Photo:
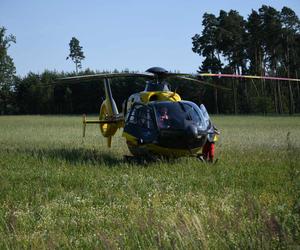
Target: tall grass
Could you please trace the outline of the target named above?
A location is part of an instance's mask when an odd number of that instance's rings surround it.
[[[236,248],[295,248],[300,247],[300,117],[256,117],[214,116],[213,120],[223,134],[217,145],[217,156],[219,160],[216,165],[201,164],[197,159],[187,158],[141,164],[124,162],[123,155],[128,153],[125,143],[119,134],[113,140],[113,147],[109,150],[100,135],[97,127],[88,127],[86,140],[82,141],[81,134],[80,117],[72,116],[1,116],[0,121],[0,248],[48,248],[123,248],[127,249],[136,248],[181,248],[225,249]]]

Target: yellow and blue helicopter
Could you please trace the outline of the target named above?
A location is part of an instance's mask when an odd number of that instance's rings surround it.
[[[85,114],[83,118],[83,136],[85,136],[86,124],[99,124],[100,130],[102,134],[107,140],[107,146],[111,148],[112,138],[118,129],[123,128],[122,135],[125,139],[129,150],[133,156],[144,156],[155,155],[176,157],[187,156],[197,156],[201,155],[202,149],[209,139],[210,142],[217,142],[219,133],[211,121],[207,111],[204,105],[199,106],[192,102],[181,99],[179,94],[170,90],[166,80],[169,78],[178,78],[183,80],[187,80],[221,89],[230,90],[222,86],[213,84],[195,78],[199,76],[206,77],[234,77],[268,79],[273,79],[273,77],[247,76],[223,74],[212,74],[208,73],[195,75],[180,73],[172,73],[160,67],[153,67],[142,73],[113,73],[89,75],[62,78],[58,81],[65,83],[71,83],[95,80],[104,80],[105,95],[105,99],[101,105],[100,112],[98,120],[87,120]],[[118,77],[139,77],[147,79],[144,91],[133,94],[125,100],[122,106],[122,111],[120,114],[113,98],[110,83],[110,79]],[[284,78],[275,78],[278,80],[287,80]]]
[[[104,80],[105,98],[100,108],[99,120],[87,120],[85,114],[83,120],[83,136],[85,136],[86,124],[99,124],[102,135],[107,138],[107,146],[111,148],[112,138],[118,129],[123,128],[122,136],[125,138],[129,151],[135,156],[159,155],[176,157],[196,155],[200,154],[203,146],[206,143],[208,136],[214,136],[213,140],[217,140],[217,135],[204,105],[199,106],[192,102],[188,101],[182,100],[179,94],[170,90],[166,79],[171,78],[179,78],[213,86],[223,88],[191,77],[191,74],[176,73],[172,73],[160,67],[153,67],[142,73],[115,73],[88,75],[73,77],[62,78],[58,81],[65,83],[69,83],[97,80]],[[110,79],[117,77],[140,77],[148,79],[144,91],[133,94],[124,101],[121,114],[119,112],[111,91]]]

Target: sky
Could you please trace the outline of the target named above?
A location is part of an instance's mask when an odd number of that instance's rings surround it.
[[[75,71],[75,64],[70,60],[65,60],[69,53],[69,42],[73,36],[79,40],[86,58],[82,63],[83,69],[89,68],[93,70],[116,70],[144,71],[150,67],[157,66],[163,67],[167,70],[194,73],[201,64],[202,58],[192,51],[192,37],[197,33],[201,33],[202,27],[202,17],[205,12],[217,15],[221,9],[227,11],[231,9],[237,10],[241,15],[247,18],[252,9],[257,10],[263,5],[271,6],[279,10],[284,6],[292,8],[300,18],[300,0],[247,0],[217,0],[213,1],[191,0],[154,0],[150,1],[138,0],[87,0],[83,1],[77,0],[53,0],[49,1],[33,0],[0,0],[0,26],[4,26],[7,30],[6,35],[12,34],[16,36],[17,43],[10,46],[8,53],[13,59],[17,70],[17,74],[23,76],[29,72],[40,73],[46,69],[61,71]]]

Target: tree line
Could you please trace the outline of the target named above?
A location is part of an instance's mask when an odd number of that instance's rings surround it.
[[[233,9],[228,12],[221,10],[218,16],[208,13],[204,13],[202,22],[203,28],[202,34],[196,34],[192,39],[193,47],[193,51],[205,58],[198,70],[202,72],[244,74],[263,76],[265,75],[298,78],[300,71],[300,24],[299,19],[293,10],[287,7],[283,7],[281,11],[269,6],[263,5],[258,11],[252,10],[251,14],[246,19]],[[234,80],[216,80],[232,89],[231,101],[226,98],[225,94],[216,89],[210,92],[210,98],[215,101],[213,105],[216,113],[221,112],[227,112],[223,109],[229,101],[234,113],[251,113],[256,112],[269,113],[292,113],[300,111],[300,99],[299,84],[292,84],[291,82],[255,80]]]
[[[300,74],[300,23],[298,17],[292,9],[285,7],[278,11],[272,7],[263,5],[258,11],[253,10],[246,19],[233,9],[228,12],[221,10],[218,16],[210,13],[204,13],[202,21],[202,32],[192,37],[192,50],[203,58],[202,63],[199,68],[199,72],[224,73],[279,76],[298,78]],[[7,52],[10,45],[16,42],[16,38],[12,35],[7,35],[4,27],[0,28],[0,114],[63,114],[94,113],[98,112],[104,93],[103,84],[98,82],[82,83],[65,85],[53,84],[58,78],[79,75],[102,73],[102,71],[92,71],[88,69],[78,72],[81,67],[81,61],[85,58],[78,40],[73,37],[70,42],[70,53],[67,59],[72,59],[76,67],[76,72],[59,72],[45,70],[41,75],[30,72],[24,77],[15,76],[16,70],[12,59]],[[299,83],[276,81],[240,79],[207,78],[203,80],[231,88],[231,92],[170,78],[170,85],[184,98],[199,104],[203,102],[211,113],[264,113],[291,114],[300,112],[300,96]],[[141,79],[120,78],[112,80],[112,91],[118,106],[131,94],[143,90],[145,82]]]

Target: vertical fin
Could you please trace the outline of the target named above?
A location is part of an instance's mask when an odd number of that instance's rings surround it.
[[[105,95],[106,99],[105,100],[107,104],[107,111],[109,115],[115,115],[119,114],[117,107],[117,106],[114,99],[113,98],[111,90],[110,83],[109,79],[105,78],[104,79]]]

